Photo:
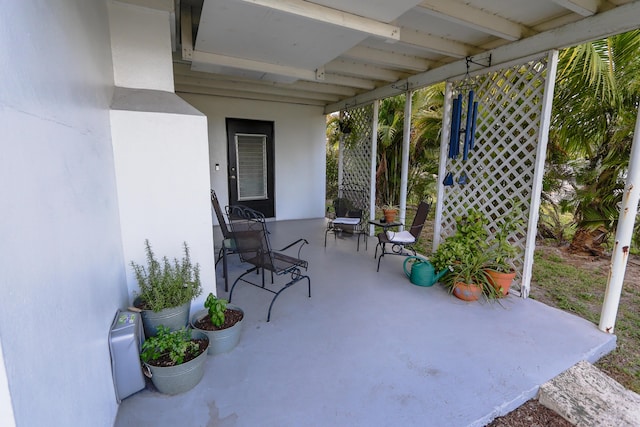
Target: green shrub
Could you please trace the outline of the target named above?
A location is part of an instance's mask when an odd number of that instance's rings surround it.
[[[182,260],[174,259],[172,264],[166,256],[160,261],[156,260],[148,239],[145,242],[147,266],[139,265],[132,261],[131,265],[134,271],[140,290],[136,295],[140,301],[139,307],[157,312],[163,309],[180,306],[192,300],[202,293],[198,264],[193,265],[191,261],[188,247],[185,241],[184,246],[184,256]]]
[[[211,293],[207,297],[204,305],[207,310],[212,323],[217,327],[219,327],[224,324],[225,318],[225,312],[228,301],[224,299],[219,299]]]
[[[199,347],[198,343],[192,340],[190,330],[183,328],[177,331],[171,332],[169,328],[161,325],[157,329],[157,335],[146,339],[142,345],[141,360],[146,363],[151,364],[166,356],[176,365],[182,364],[186,355],[191,354],[195,355],[199,351]]]

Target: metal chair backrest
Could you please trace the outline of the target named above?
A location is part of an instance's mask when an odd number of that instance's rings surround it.
[[[241,261],[269,270],[273,271],[274,265],[272,257],[273,256],[268,238],[268,232],[266,226],[265,218],[262,213],[247,207],[236,205],[236,206],[226,206],[227,214],[235,242]]]
[[[221,229],[224,239],[228,239],[232,238],[231,233],[228,228],[221,208],[218,199],[214,190],[212,188],[211,193],[211,202]]]
[[[421,233],[426,221],[429,212],[431,207],[431,199],[430,198],[428,202],[423,200],[419,205],[415,216],[410,229],[408,230],[414,237],[417,241]]]
[[[368,193],[364,187],[358,185],[352,184],[345,184],[339,188],[338,193],[339,197],[348,200],[350,204],[349,209],[356,209],[362,211],[367,209],[368,205]]]

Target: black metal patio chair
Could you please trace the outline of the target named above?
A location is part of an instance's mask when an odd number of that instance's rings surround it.
[[[302,273],[302,269],[307,270],[308,262],[299,258],[303,246],[309,242],[305,239],[298,239],[277,252],[272,250],[269,240],[269,234],[267,230],[264,215],[257,211],[243,206],[227,206],[227,214],[235,242],[236,250],[240,257],[241,261],[253,266],[240,275],[233,283],[229,296],[229,302],[231,302],[235,287],[241,281],[263,289],[274,294],[268,310],[267,322],[269,322],[272,308],[275,301],[282,292],[301,280],[306,279],[308,283],[308,296],[311,297],[310,277]],[[267,288],[265,282],[265,271],[271,272],[271,283],[274,283],[274,275],[279,276],[290,275],[289,281],[277,291]],[[296,257],[288,255],[281,252],[292,248],[299,245]],[[249,279],[252,272],[257,272],[260,278],[258,283]]]
[[[223,237],[214,266],[214,268],[218,266],[219,260],[223,260],[223,276],[225,280],[225,292],[228,292],[228,278],[227,255],[234,254],[236,253],[236,247],[232,232],[229,230],[227,225],[215,191],[212,188],[211,193],[211,202],[215,212]]]
[[[422,201],[419,205],[411,226],[408,230],[399,231],[399,232],[389,230],[381,232],[377,235],[378,239],[378,243],[375,251],[374,258],[377,257],[378,248],[382,249],[377,265],[377,271],[379,271],[381,261],[384,255],[402,255],[400,256],[416,255],[416,251],[414,247],[419,238],[425,223],[432,204],[432,199],[430,198],[426,201]]]
[[[357,236],[357,249],[359,252],[360,237],[363,236],[365,243],[365,250],[368,249],[366,230],[367,222],[365,216],[365,209],[367,197],[366,191],[361,187],[347,184],[339,189],[338,196],[333,202],[333,212],[328,209],[328,217],[330,218],[325,231],[325,237],[324,244],[326,248],[328,233],[334,233],[334,241],[338,235],[349,234]]]

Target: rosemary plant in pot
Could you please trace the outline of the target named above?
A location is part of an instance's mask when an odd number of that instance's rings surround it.
[[[172,262],[165,256],[159,261],[153,253],[148,238],[145,243],[147,267],[131,262],[140,291],[135,294],[134,306],[142,310],[143,326],[147,337],[155,336],[158,325],[163,325],[172,330],[177,330],[188,325],[191,301],[202,293],[198,264],[192,264],[188,247],[185,241],[184,246],[184,255],[180,261],[176,257]]]
[[[150,377],[154,385],[160,392],[173,395],[187,391],[199,383],[203,376],[209,340],[207,336],[199,332],[184,328],[176,331],[171,331],[162,325],[157,328],[157,334],[143,342],[140,357],[144,365],[146,375]]]
[[[194,314],[191,320],[191,324],[193,328],[204,333],[209,337],[210,343],[208,354],[213,355],[231,351],[239,342],[244,316],[243,310],[236,306],[228,304],[228,300],[220,299],[210,293],[207,297],[204,304],[206,309],[201,310]]]

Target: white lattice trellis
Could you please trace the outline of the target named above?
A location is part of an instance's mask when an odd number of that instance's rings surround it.
[[[345,134],[343,140],[342,171],[341,180],[338,185],[341,187],[356,187],[362,190],[363,199],[360,208],[367,212],[370,207],[369,192],[370,188],[371,162],[371,141],[373,117],[373,105],[369,104],[364,106],[342,111],[342,121],[348,125],[349,133]]]
[[[443,196],[440,239],[451,235],[455,228],[455,218],[462,215],[470,208],[478,209],[486,214],[492,230],[505,214],[515,209],[522,222],[521,228],[510,236],[510,241],[519,248],[519,253],[514,262],[518,274],[512,289],[517,292],[521,290],[531,203],[544,94],[547,57],[453,83],[453,96],[461,92],[465,105],[467,92],[473,87],[479,102],[475,137],[475,149],[470,151],[467,161],[462,159],[464,135],[460,140],[460,155],[455,159],[447,158],[445,171],[453,176],[453,185],[443,186],[444,175],[440,183]],[[463,128],[467,106],[463,105]],[[449,126],[445,120],[445,133],[450,134]]]

